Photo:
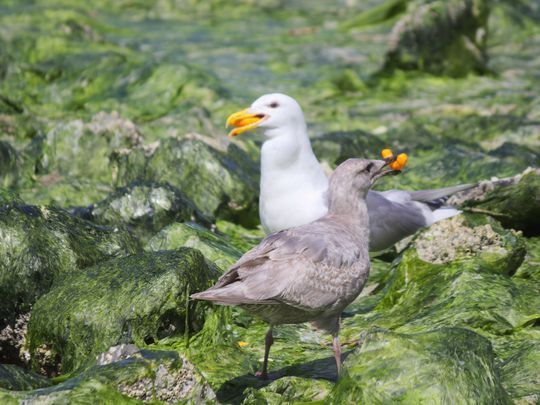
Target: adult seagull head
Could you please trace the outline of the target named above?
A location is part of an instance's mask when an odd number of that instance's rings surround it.
[[[277,93],[264,95],[259,98],[248,108],[237,112],[229,116],[227,120],[227,126],[231,126],[236,127],[228,134],[231,138],[256,128],[261,128],[265,129],[265,135],[269,137],[278,136],[290,132],[305,131],[306,125],[303,112],[299,104],[293,98],[283,94]]]
[[[256,128],[262,128],[266,137],[261,150],[261,176],[259,206],[261,222],[266,232],[270,233],[310,223],[327,214],[329,204],[328,197],[328,180],[312,150],[302,109],[294,99],[284,94],[275,93],[262,96],[248,108],[233,114],[227,120],[228,125],[235,127],[229,135],[233,137]],[[366,198],[370,225],[370,251],[378,251],[388,248],[401,239],[416,232],[419,228],[430,225],[439,220],[455,215],[460,212],[452,208],[433,209],[440,206],[449,195],[471,187],[471,185],[461,185],[442,189],[414,191],[389,190],[383,192],[369,191]]]

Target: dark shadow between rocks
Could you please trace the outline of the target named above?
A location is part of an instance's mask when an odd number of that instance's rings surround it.
[[[270,371],[268,379],[263,379],[252,374],[245,374],[232,379],[222,384],[216,394],[217,399],[220,403],[241,404],[244,399],[244,391],[248,388],[262,389],[277,380],[284,377],[296,377],[325,380],[335,383],[337,380],[337,371],[334,357],[326,357],[328,358],[319,359],[304,363],[284,367],[278,370]],[[354,350],[354,348],[342,354],[342,363]]]

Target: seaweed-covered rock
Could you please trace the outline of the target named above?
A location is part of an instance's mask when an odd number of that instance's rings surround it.
[[[135,230],[142,236],[151,235],[174,221],[201,221],[208,226],[209,222],[188,198],[181,192],[168,184],[147,184],[135,183],[121,188],[112,193],[104,200],[99,202],[85,210],[91,216],[92,220],[100,224],[113,225],[124,224]]]
[[[165,228],[153,237],[148,243],[146,249],[152,251],[177,249],[181,247],[189,247],[197,249],[209,260],[219,267],[220,269],[224,270],[234,263],[242,256],[242,252],[234,247],[224,238],[194,223],[174,223]]]
[[[257,164],[249,158],[247,154],[232,143],[225,152],[211,145],[216,141],[199,136],[180,138],[171,137],[151,146],[119,150],[111,157],[117,186],[124,185],[136,180],[156,182],[167,182],[181,190],[208,216],[233,219],[247,226],[256,226],[258,222],[258,176],[259,170]]]
[[[396,268],[387,293],[375,309],[377,314],[369,315],[375,319],[379,316],[384,318],[377,321],[378,325],[406,331],[425,331],[437,327],[451,326],[468,327],[476,330],[500,335],[509,333],[527,323],[536,310],[529,304],[538,300],[535,286],[524,287],[515,283],[508,275],[512,276],[523,260],[526,246],[520,236],[503,228],[492,218],[475,215],[461,215],[437,223],[420,233],[410,248],[405,251]]]
[[[191,403],[204,403],[215,399],[215,395],[209,385],[191,363],[172,351],[142,350],[137,349],[123,359],[106,364],[93,366],[76,376],[51,387],[22,392],[12,392],[0,389],[0,402],[5,403],[24,403],[28,404],[59,403],[97,403],[132,404],[153,401],[162,401],[168,403],[186,402]]]
[[[503,226],[510,228],[521,230],[527,235],[540,235],[540,169],[529,169],[522,173],[509,179],[494,180],[481,182],[476,188],[467,191],[453,197],[448,202],[459,205],[470,211],[483,213],[497,218]]]
[[[384,331],[372,331],[364,336],[361,346],[348,356],[344,364],[344,374],[335,386],[331,394],[329,403],[337,404],[348,403],[469,403],[506,404],[510,402],[501,382],[490,341],[469,330],[457,328],[446,328],[430,332],[417,334],[401,334]]]
[[[68,372],[79,368],[108,347],[123,343],[148,344],[175,333],[183,334],[200,329],[204,319],[204,305],[189,301],[189,294],[209,287],[217,275],[205,262],[204,257],[194,249],[183,248],[173,251],[149,252],[111,260],[66,276],[57,281],[51,291],[40,299],[34,306],[28,328],[28,339],[33,365],[36,369],[42,368],[53,374],[59,371]],[[40,366],[40,361],[43,357],[50,359]]]
[[[8,142],[0,140],[0,187],[9,188],[16,184],[17,180],[18,173],[17,160],[17,152]]]
[[[138,247],[138,243],[126,232],[100,226],[73,216],[59,208],[12,203],[0,206],[0,330],[7,325],[13,325],[18,315],[29,312],[32,305],[39,297],[48,291],[56,278],[107,259],[134,253]]]
[[[387,145],[381,140],[374,135],[363,131],[352,131],[350,132],[341,132],[329,133],[317,138],[313,139],[312,144],[315,155],[322,161],[327,163],[333,168],[349,158],[361,156],[366,157],[379,157],[380,151]]]
[[[24,391],[44,387],[51,385],[51,382],[47,379],[33,372],[26,370],[15,365],[5,364],[0,364],[0,389],[4,389],[18,391]],[[0,397],[2,395],[0,390]]]
[[[421,0],[410,3],[408,13],[397,22],[392,31],[384,67],[385,70],[402,69],[418,69],[437,74],[445,74],[453,76],[463,76],[470,72],[482,73],[487,71],[486,41],[487,37],[487,23],[489,6],[487,0],[471,0],[429,1]]]
[[[271,404],[294,403],[300,403],[324,400],[332,388],[332,383],[325,380],[316,380],[299,377],[283,377],[273,382],[267,386],[259,389],[249,388],[244,392],[245,398],[243,402],[244,405],[253,404]]]

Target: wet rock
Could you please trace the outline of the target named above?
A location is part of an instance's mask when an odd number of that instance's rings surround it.
[[[12,147],[10,143],[0,140],[0,187],[7,188],[14,186],[17,182],[18,173],[17,156],[17,151]]]
[[[167,182],[176,187],[188,196],[205,215],[233,220],[247,226],[255,227],[258,223],[258,165],[248,157],[246,153],[231,143],[225,152],[214,147],[215,141],[199,136],[180,138],[167,138],[154,145],[117,151],[112,157],[113,170],[116,174],[115,183],[120,186],[136,180],[155,182]]]
[[[399,402],[410,403],[478,403],[505,404],[511,402],[502,385],[490,341],[467,329],[455,328],[446,328],[430,332],[415,334],[403,334],[384,331],[371,331],[364,336],[361,346],[348,356],[344,364],[344,375],[339,380],[332,391],[329,402],[334,404],[351,403],[370,403],[374,402],[389,403]]]
[[[470,72],[483,73],[487,71],[487,57],[486,53],[487,25],[489,7],[487,0],[452,0],[450,1],[415,1],[410,3],[408,13],[396,23],[391,34],[390,43],[383,70],[390,71],[396,69],[417,69],[436,74],[443,74],[453,76],[463,76]]]
[[[504,260],[500,270],[513,272],[523,259],[524,247],[515,251],[516,257],[508,255],[520,240],[518,236],[512,232],[506,233],[501,233],[497,223],[492,221],[481,221],[481,223],[475,224],[463,216],[456,216],[444,221],[440,221],[431,226],[416,239],[415,247],[419,258],[429,263],[440,264],[450,263],[456,260],[466,260],[470,258],[488,257],[498,258],[494,260]]]
[[[120,361],[129,358],[133,357],[136,355],[140,355],[140,350],[136,345],[132,344],[121,344],[119,345],[110,347],[107,351],[102,353],[97,356],[97,365],[105,365]]]
[[[148,243],[146,249],[152,251],[177,249],[181,247],[189,247],[197,249],[210,261],[216,265],[222,270],[225,270],[233,264],[242,256],[242,252],[229,243],[226,238],[218,235],[194,223],[174,223],[165,228],[153,237]]]
[[[329,133],[317,138],[313,139],[312,144],[313,150],[315,154],[321,161],[326,163],[333,168],[349,158],[361,156],[378,158],[381,150],[388,146],[374,135],[363,131],[351,131],[349,132],[339,132]]]
[[[244,392],[245,398],[242,403],[246,405],[251,404],[269,404],[292,403],[300,403],[316,401],[323,401],[326,397],[332,388],[332,383],[325,380],[317,380],[298,377],[283,377],[262,388],[257,389],[253,388],[248,389]]]
[[[63,277],[56,282],[52,290],[38,301],[34,306],[28,329],[28,340],[34,369],[40,367],[34,356],[40,347],[46,345],[58,367],[50,373],[74,371],[86,365],[95,358],[97,354],[112,346],[124,343],[148,344],[174,334],[182,335],[200,329],[203,323],[205,306],[189,301],[189,294],[209,287],[217,277],[216,273],[206,265],[204,258],[197,250],[182,248],[174,251],[149,252],[110,260]]]
[[[215,394],[205,380],[189,361],[172,351],[141,350],[120,360],[104,365],[94,365],[76,376],[51,387],[22,392],[0,390],[0,402],[5,403],[22,403],[30,404],[83,402],[84,403],[133,403],[162,401],[168,403],[186,402],[191,403],[203,403],[215,401]]]
[[[99,226],[73,216],[59,208],[12,203],[0,206],[0,330],[8,327],[15,328],[17,316],[30,312],[32,304],[42,295],[46,293],[57,278],[107,259],[134,253],[138,247],[138,243],[128,233],[110,228]]]
[[[123,224],[134,230],[143,238],[153,234],[172,222],[199,221],[207,225],[211,224],[197,208],[192,201],[177,189],[167,184],[147,184],[135,183],[116,190],[105,199],[88,208],[87,213],[96,223],[107,225],[116,225]]]
[[[540,169],[527,169],[522,173],[513,177],[504,179],[496,179],[480,182],[478,186],[454,196],[449,200],[449,204],[458,205],[469,211],[482,213],[495,217],[506,227],[521,230],[528,236],[540,235]]]
[[[14,365],[6,364],[0,364],[0,399],[1,397],[1,389],[20,391],[24,391],[44,387],[51,385],[50,381],[42,376]]]
[[[30,356],[27,350],[26,345],[27,326],[30,315],[29,313],[19,315],[15,320],[13,324],[8,323],[0,332],[0,360],[23,365],[27,365],[30,359]]]

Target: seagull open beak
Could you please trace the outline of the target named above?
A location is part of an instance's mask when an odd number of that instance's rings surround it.
[[[250,113],[248,109],[244,109],[233,114],[229,116],[226,122],[227,127],[232,126],[237,127],[228,134],[229,137],[234,137],[240,135],[240,134],[253,129],[260,125],[262,122],[268,118],[268,116],[264,114],[258,113]]]

